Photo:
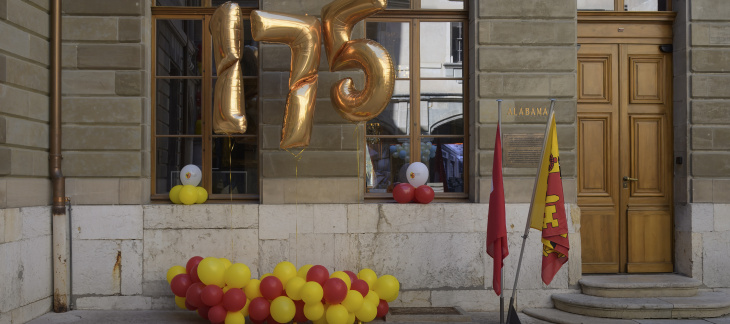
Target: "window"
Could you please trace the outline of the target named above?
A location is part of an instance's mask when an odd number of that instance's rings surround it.
[[[429,169],[428,183],[440,198],[466,198],[468,160],[465,155],[468,147],[466,134],[467,86],[466,47],[465,40],[469,39],[465,34],[468,16],[463,1],[445,0],[389,0],[388,9],[366,20],[366,37],[382,44],[390,54],[397,72],[394,92],[390,103],[380,115],[367,122],[365,144],[366,191],[369,198],[387,198],[397,182],[407,182],[406,170],[410,163],[418,161],[424,163]]]
[[[585,11],[666,11],[671,10],[671,0],[577,0],[577,6],[578,10]]]
[[[152,101],[152,187],[153,199],[167,199],[170,188],[180,183],[179,172],[185,165],[194,164],[201,168],[203,175],[201,184],[209,193],[210,199],[257,199],[259,190],[258,141],[258,43],[252,40],[248,17],[259,1],[236,1],[242,9],[244,20],[244,48],[242,58],[245,110],[248,126],[246,133],[238,135],[221,135],[213,133],[212,124],[213,90],[217,79],[212,54],[212,38],[208,26],[215,8],[224,2],[216,0],[156,0],[156,6],[152,8],[153,18],[153,34]]]

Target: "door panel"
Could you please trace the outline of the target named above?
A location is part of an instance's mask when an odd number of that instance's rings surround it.
[[[672,248],[671,99],[671,56],[660,51],[658,45],[604,44],[581,44],[578,55],[578,203],[581,208],[581,234],[583,273],[645,272],[669,272],[673,270]]]

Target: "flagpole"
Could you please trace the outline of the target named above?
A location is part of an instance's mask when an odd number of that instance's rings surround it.
[[[528,214],[528,218],[526,224],[520,253],[518,261],[518,265],[516,270],[512,293],[509,304],[510,312],[508,312],[508,323],[513,323],[509,320],[513,313],[512,310],[514,305],[514,301],[517,288],[518,280],[522,262],[526,241],[528,237],[531,221],[530,217],[532,214],[533,205],[531,202]],[[548,116],[548,124],[546,128],[541,156],[543,157],[550,129],[550,122],[552,119],[554,112],[554,106],[556,99],[551,99],[550,109]],[[534,197],[538,182],[539,175],[535,177],[532,197]],[[542,160],[541,158],[537,169],[539,174],[542,167]]]
[[[501,269],[500,284],[500,324],[504,324],[504,265]],[[501,125],[502,117],[501,109],[502,99],[498,99],[498,123],[500,146],[501,150],[502,136],[502,130]],[[500,168],[503,168],[503,162],[500,166]]]

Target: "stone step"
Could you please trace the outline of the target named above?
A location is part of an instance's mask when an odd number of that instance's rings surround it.
[[[585,275],[579,282],[582,288],[583,294],[602,297],[618,297],[629,298],[652,297],[685,297],[696,296],[698,288],[702,283],[698,280],[675,274],[628,274],[626,275]]]
[[[582,324],[586,323],[595,324],[637,324],[634,320],[621,319],[599,318],[565,312],[554,308],[546,309],[548,308],[530,308],[528,309],[523,309],[522,313],[536,319],[551,323],[562,324]]]
[[[730,313],[730,296],[720,292],[701,292],[694,296],[688,297],[655,297],[633,298],[612,298],[593,296],[582,294],[555,294],[551,296],[556,309],[571,313],[595,317],[611,318],[634,319],[660,318],[664,319],[675,318],[703,318],[718,317]]]

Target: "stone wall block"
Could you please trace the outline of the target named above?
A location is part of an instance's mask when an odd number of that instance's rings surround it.
[[[125,240],[121,242],[122,259],[121,274],[121,295],[139,295],[143,293],[142,285],[143,271],[143,240]]]
[[[138,205],[148,203],[150,199],[149,186],[149,182],[142,179],[119,179],[119,204]]]
[[[347,223],[347,205],[339,204],[317,204],[312,205],[313,219],[313,233],[347,233],[348,226]]]
[[[30,53],[30,36],[28,33],[21,30],[16,27],[9,24],[4,21],[0,21],[0,49],[19,56],[24,57],[28,56]]]
[[[199,204],[187,206],[185,205],[163,204],[165,205],[146,205],[143,207],[144,215],[144,229],[182,229],[186,228],[191,229],[226,229],[232,227],[231,221],[232,217],[241,209],[235,206],[220,204]]]
[[[514,96],[518,95],[522,97],[545,97],[550,95],[550,76],[544,75],[521,75],[499,74],[494,73],[492,74],[479,74],[479,95],[482,97],[491,97]]]
[[[401,290],[399,293],[398,298],[392,302],[388,302],[390,307],[431,307],[431,303],[432,295],[431,291],[425,291],[419,290],[407,291]],[[446,307],[451,307],[455,304],[449,304],[451,305]]]
[[[376,204],[347,204],[347,219],[348,233],[373,233],[377,232],[377,227],[380,214],[380,205]]]
[[[307,264],[318,265],[322,265],[326,267],[331,274],[338,266],[335,262],[335,250],[342,248],[335,244],[335,235],[322,233],[301,233],[298,235],[291,233],[288,238],[289,261],[298,266]],[[337,270],[342,270],[341,267]]]
[[[120,179],[116,178],[66,178],[66,195],[71,198],[72,205],[78,204],[85,205],[89,204],[98,205],[114,205],[119,204],[119,183]]]
[[[357,176],[359,171],[356,162],[358,158],[356,151],[308,151],[304,152],[299,160],[295,158],[288,152],[275,151],[277,152],[264,152],[262,161],[263,175],[265,177],[279,178],[312,177],[330,177]]]
[[[52,228],[51,227],[52,219],[50,207],[44,206],[42,207],[26,207],[19,210],[20,221],[22,221],[22,233],[21,239],[27,240],[51,235]]]
[[[714,204],[714,231],[721,232],[726,232],[730,231],[730,204]]]
[[[141,131],[140,126],[117,126],[105,125],[101,126],[83,125],[65,125],[63,128],[63,148],[66,150],[141,150]]]
[[[21,306],[21,302],[20,298],[8,298],[4,296],[20,296],[22,283],[22,255],[21,242],[12,242],[8,243],[0,244],[0,259],[5,261],[0,264],[0,296],[5,297],[0,299],[0,313],[8,312]]]
[[[50,65],[50,46],[48,40],[34,35],[30,35],[30,52],[28,57],[34,61],[42,64],[43,65]]]
[[[141,33],[143,21],[139,18],[131,18],[125,17],[118,19],[118,40],[121,42],[141,42]]]
[[[355,177],[341,178],[328,177],[308,178],[300,176],[293,178],[266,178],[262,180],[261,200],[261,204],[299,204],[303,202],[310,203],[355,203],[361,201],[362,197],[361,186],[359,179]]]
[[[727,20],[730,15],[730,8],[729,8],[723,4],[727,4],[721,0],[694,0],[689,3],[690,9],[691,18],[693,21],[698,20],[700,21],[705,20]]]
[[[69,15],[75,15],[84,16],[88,15],[99,16],[137,16],[142,15],[145,3],[142,1],[118,1],[107,3],[91,0],[65,0],[62,5],[62,13]]]
[[[9,148],[3,147],[0,150],[0,176],[6,176],[11,174],[12,164],[11,162],[13,150]],[[0,132],[0,143],[4,143],[4,138]],[[5,121],[4,119],[0,119],[1,120]],[[0,124],[0,129],[2,126]]]
[[[36,120],[47,122],[49,113],[49,99],[48,95],[40,94],[5,84],[0,84],[0,111],[12,115],[21,116]]]
[[[224,257],[233,262],[244,263],[252,270],[252,277],[258,277],[259,273],[255,273],[259,265],[258,230],[254,229],[153,229],[144,231],[144,254],[143,267],[144,271],[143,278],[144,282],[164,281],[168,269],[174,265],[184,266],[189,259],[194,256],[209,257]]]
[[[257,272],[260,274],[273,273],[275,266],[281,262],[285,261],[296,260],[289,257],[290,255],[289,248],[290,250],[290,243],[286,240],[259,240],[259,266]],[[296,261],[291,262],[295,263]]]
[[[43,299],[42,299],[20,307],[11,311],[9,314],[12,319],[12,323],[25,323],[30,321],[52,310],[52,297],[48,297]]]
[[[64,95],[115,95],[115,77],[116,73],[113,71],[83,71],[65,70],[62,74],[62,80],[63,84],[62,91]]]
[[[8,20],[40,36],[49,37],[50,27],[49,29],[50,20],[48,12],[46,12],[31,5],[23,1],[6,1],[7,19]]]
[[[479,35],[478,40],[479,44],[498,45],[547,45],[558,44],[571,45],[576,43],[576,26],[574,22],[569,20],[538,21],[532,20],[506,20],[502,21],[478,21]]]
[[[70,152],[64,154],[63,168],[65,176],[70,177],[139,177],[141,174],[141,156],[139,152],[111,151],[106,152]]]
[[[116,94],[120,96],[138,96],[142,95],[143,86],[144,82],[144,77],[142,71],[116,71],[115,84]]]
[[[692,70],[695,72],[730,72],[730,49],[705,49],[697,48],[692,50]]]
[[[131,123],[138,124],[142,122],[142,100],[139,98],[121,98],[99,97],[63,97],[62,102],[64,110],[64,122],[77,124],[80,123]]]
[[[0,209],[0,244],[5,243],[5,214],[11,212],[17,213],[19,211],[16,209]]]
[[[17,207],[36,206],[49,205],[51,202],[51,184],[50,179],[42,178],[8,178],[5,183],[6,187],[5,195],[6,207]],[[7,188],[11,188],[11,190],[7,190]]]
[[[73,215],[74,221],[73,236],[77,239],[88,240],[143,239],[143,213],[142,206],[136,205],[131,206],[75,206]]]
[[[726,177],[730,175],[730,155],[719,152],[706,153],[694,152],[691,159],[692,175],[699,177]]]
[[[120,293],[122,257],[121,247],[119,241],[107,240],[76,240],[73,243],[74,253],[73,266],[74,264],[73,279],[74,286],[73,288],[74,294],[82,295],[86,294],[101,295],[114,295]]]
[[[288,239],[290,233],[313,233],[314,229],[314,205],[261,205],[259,208],[259,239],[263,240],[270,239]]]
[[[62,44],[62,69],[75,69],[77,66],[77,44]]]
[[[333,266],[336,271],[342,271],[349,270],[357,273],[359,270],[360,253],[358,235],[352,234],[335,234],[334,237],[335,247],[337,247],[334,251],[334,261]]]
[[[691,96],[698,98],[730,98],[730,94],[727,90],[730,85],[730,75],[724,74],[693,74],[691,77]]]
[[[691,148],[695,150],[707,149],[711,149],[713,145],[713,129],[708,127],[700,127],[694,126],[691,130]]]
[[[692,232],[696,233],[709,232],[714,231],[714,215],[713,204],[704,204],[696,203],[691,205],[691,216]]]
[[[432,233],[471,232],[480,229],[486,228],[486,219],[475,211],[483,205],[449,204],[439,204],[433,203],[428,205],[408,204],[382,204],[380,208],[381,213],[378,225],[378,233],[397,233],[420,232]]]
[[[716,150],[730,150],[730,127],[723,128],[715,128],[713,131],[713,142],[712,148]]]
[[[314,1],[283,0],[281,1],[273,1],[264,3],[262,10],[273,11],[296,14],[304,14],[316,16],[319,16],[322,7],[329,3],[329,1],[318,0]]]
[[[713,180],[709,179],[691,179],[692,193],[692,202],[698,203],[705,202],[713,202]]]
[[[135,44],[101,45],[93,44],[82,44],[77,46],[77,66],[81,69],[142,69],[142,52],[143,46]]]
[[[713,190],[712,188],[713,195],[713,201],[717,203],[730,203],[730,180],[720,179],[713,179]]]
[[[6,208],[7,206],[7,182],[4,178],[0,178],[0,208]],[[0,234],[0,236],[4,236],[4,234]],[[1,243],[4,240],[0,240]]]
[[[505,2],[500,0],[487,0],[478,2],[478,11],[479,17],[484,18],[494,17],[502,19],[510,17],[519,18],[538,18],[542,17],[549,18],[572,18],[576,17],[577,5],[575,1],[565,0],[559,0],[551,2],[546,2],[538,0],[522,0]]]
[[[107,17],[90,17],[68,16],[62,16],[62,22],[63,26],[62,31],[62,38],[64,42],[73,41],[101,41],[108,42],[117,40],[118,28],[118,19]]]
[[[448,287],[455,289],[460,289],[472,287],[484,287],[484,263],[480,260],[475,259],[476,255],[480,259],[487,255],[484,251],[485,239],[484,233],[403,233],[359,234],[361,268],[370,268],[379,274],[392,274],[399,280],[402,290]],[[404,259],[404,255],[410,256]]]
[[[565,58],[576,56],[576,50],[574,46],[553,47],[493,47],[481,48],[479,52],[479,68],[481,71],[500,72],[531,72],[570,71],[575,70],[576,62]]]
[[[12,166],[10,174],[21,176],[39,176],[44,177],[48,176],[49,168],[48,153],[44,151],[27,150],[19,149],[14,149],[10,157],[9,162]],[[2,167],[3,162],[0,162],[0,170]]]
[[[90,297],[80,297],[76,299],[76,305],[77,309],[92,310],[142,310],[151,309],[152,301],[152,297],[138,296],[106,296],[102,297],[98,296],[94,296]]]
[[[241,205],[230,205],[229,209],[232,215],[232,219],[231,223],[233,228],[258,229],[259,225],[259,204],[245,204]]]
[[[26,305],[36,301],[44,299],[53,294],[52,239],[51,235],[46,235],[21,241],[22,271],[18,274],[22,279],[20,295],[21,304]]]
[[[3,61],[0,65],[0,80],[4,81],[9,84],[27,88],[45,93],[49,92],[49,70],[47,67],[25,61],[18,60],[11,57],[3,57]]]
[[[6,129],[5,138],[5,144],[12,144],[26,147],[47,149],[49,145],[48,125],[43,123],[33,121],[24,119],[20,119],[7,116],[0,119],[4,120],[0,125],[4,124]]]
[[[718,287],[726,287],[730,286],[730,278],[727,274],[727,270],[730,265],[730,260],[727,256],[727,250],[730,245],[730,235],[726,232],[703,233],[703,283],[709,287],[713,288]]]

